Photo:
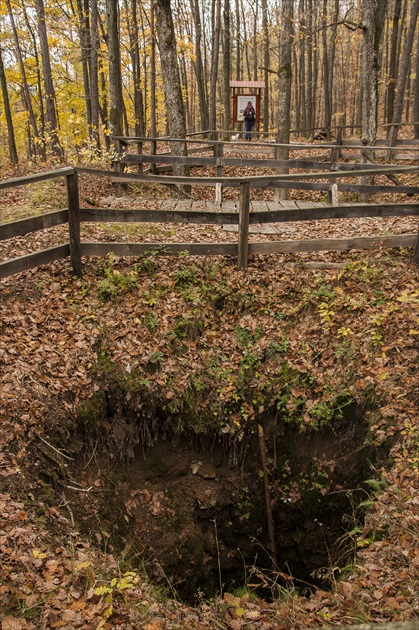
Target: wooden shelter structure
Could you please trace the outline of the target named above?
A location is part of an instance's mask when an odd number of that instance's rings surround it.
[[[232,89],[233,109],[233,113],[232,128],[235,129],[235,125],[243,122],[243,111],[249,101],[251,101],[255,109],[256,115],[256,120],[255,124],[256,130],[259,130],[261,109],[261,92],[265,85],[263,81],[230,81],[230,88]]]

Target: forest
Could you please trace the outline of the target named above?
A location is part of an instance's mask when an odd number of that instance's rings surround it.
[[[280,142],[288,142],[291,133],[309,138],[315,129],[324,128],[329,138],[332,130],[341,125],[370,145],[378,135],[395,141],[400,123],[411,123],[409,135],[419,139],[419,37],[415,37],[419,0],[280,0],[273,2],[258,0],[247,6],[244,1],[157,0],[153,3],[142,0],[34,0],[4,0],[0,17],[0,72],[2,99],[0,106],[1,159],[17,163],[18,158],[43,161],[49,153],[67,161],[111,150],[111,135],[148,136],[170,135],[181,138],[196,131],[233,129],[230,81],[259,81],[263,83],[259,132],[272,132]]]

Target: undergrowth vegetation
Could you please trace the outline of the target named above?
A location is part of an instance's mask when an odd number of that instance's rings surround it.
[[[418,609],[418,526],[417,517],[419,456],[417,360],[419,297],[418,274],[406,251],[368,259],[353,252],[335,268],[306,267],[304,257],[261,257],[252,259],[246,273],[235,270],[235,260],[141,257],[134,262],[113,257],[84,263],[84,279],[71,278],[66,261],[7,279],[2,286],[1,310],[3,374],[1,396],[1,507],[7,523],[0,532],[1,551],[5,560],[0,592],[5,618],[25,619],[30,629],[40,621],[55,628],[61,614],[68,627],[119,627],[137,627],[176,615],[166,628],[212,627],[244,618],[250,627],[285,628],[364,621],[414,618]],[[69,495],[90,490],[74,488],[68,479],[67,460],[76,454],[68,449],[75,434],[86,458],[107,450],[126,462],[140,443],[146,448],[164,435],[212,435],[238,448],[270,419],[309,436],[342,422],[356,423],[362,413],[372,449],[391,439],[391,464],[371,479],[367,520],[347,535],[356,537],[358,553],[348,571],[335,570],[333,593],[317,592],[309,599],[295,595],[293,582],[271,606],[255,604],[248,592],[240,592],[191,611],[156,595],[136,568],[94,548],[77,530]],[[41,451],[67,478],[58,506],[54,496],[45,499],[49,483],[35,455]],[[331,470],[321,461],[313,462],[309,480],[301,478],[301,486],[321,497]],[[270,489],[285,500],[293,489],[284,464],[282,487]],[[248,497],[239,497],[245,519]]]

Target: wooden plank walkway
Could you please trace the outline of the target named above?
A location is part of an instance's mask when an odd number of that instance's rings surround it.
[[[187,211],[214,212],[228,213],[233,212],[238,212],[239,208],[239,201],[226,200],[219,205],[212,200],[172,199],[166,199],[160,200],[152,199],[153,207],[157,210]],[[299,201],[258,201],[250,201],[250,212],[272,212],[280,210],[291,210],[323,207],[329,205],[323,202]]]

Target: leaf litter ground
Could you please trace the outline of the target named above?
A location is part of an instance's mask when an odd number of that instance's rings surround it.
[[[418,271],[411,261],[411,251],[383,251],[372,254],[326,254],[253,257],[246,273],[235,270],[235,260],[164,258],[85,260],[83,281],[72,278],[66,260],[7,279],[1,285],[1,379],[0,526],[2,629],[13,628],[241,628],[280,629],[416,618],[419,613],[419,545],[418,312],[419,308]],[[194,422],[213,413],[212,429],[242,440],[273,401],[289,422],[299,422],[301,430],[310,431],[319,421],[319,411],[328,412],[341,394],[364,406],[376,446],[392,437],[391,464],[377,472],[377,483],[362,531],[358,532],[357,551],[350,571],[341,576],[337,570],[332,591],[317,590],[309,597],[294,595],[290,586],[272,604],[242,594],[228,595],[191,608],[157,592],[142,574],[79,531],[72,504],[90,486],[71,491],[69,477],[61,493],[48,496],[49,486],[36,462],[50,460],[51,467],[65,472],[74,453],[64,448],[82,408],[101,388],[105,360],[126,384],[133,374],[141,380],[144,401],[169,406],[173,415],[179,414],[186,392],[195,382]],[[3,258],[57,243],[57,227],[47,237],[36,235],[5,244]],[[298,377],[285,404],[275,398],[280,366],[286,362]],[[346,235],[349,222],[329,222],[297,226],[296,238],[301,238],[301,230],[312,237],[334,228]],[[417,228],[417,222],[390,219],[372,224],[380,231],[388,220],[392,230]],[[173,227],[173,239],[196,240],[197,230]],[[96,238],[108,240],[107,228],[86,226]],[[256,370],[243,365],[243,357],[256,361]],[[217,238],[233,238],[217,229]],[[139,232],[139,240],[150,240],[150,235]],[[116,239],[133,240],[121,231]],[[164,240],[172,237],[163,225]],[[340,263],[329,269],[320,263]],[[109,196],[102,188],[97,195]],[[320,266],[308,267],[308,260]]]

